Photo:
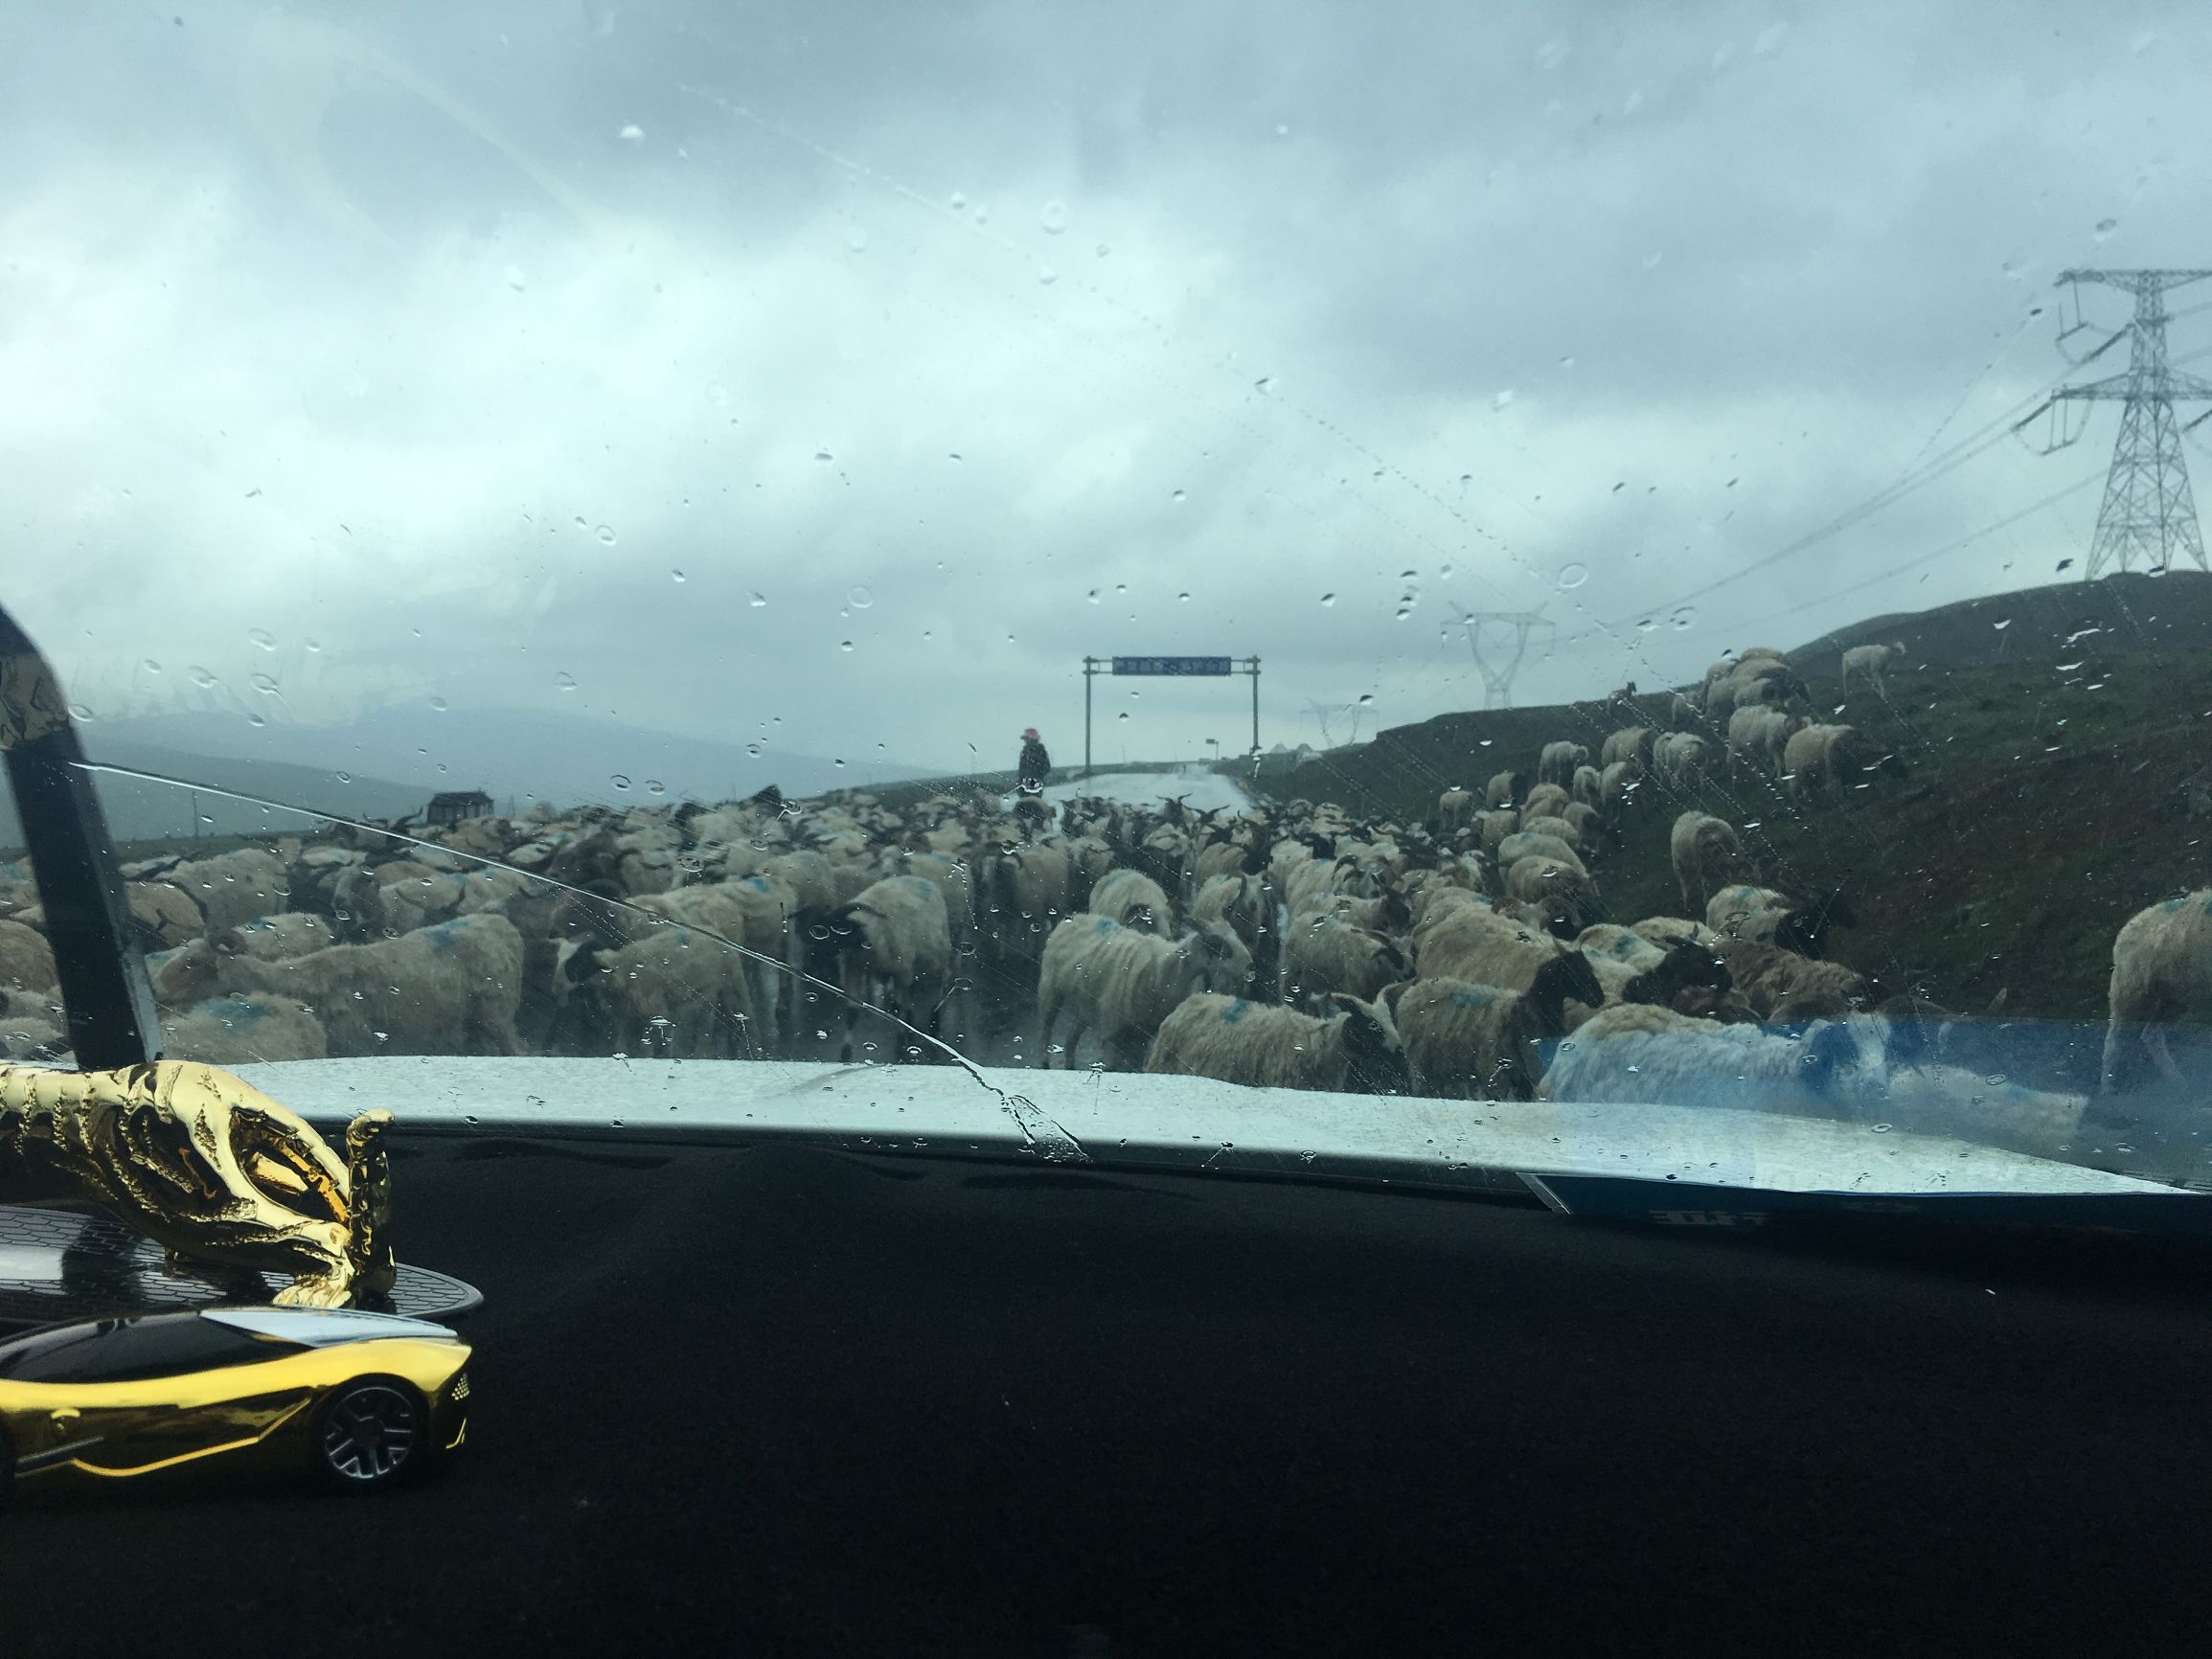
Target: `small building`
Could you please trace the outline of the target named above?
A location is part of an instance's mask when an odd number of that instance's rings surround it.
[[[490,816],[493,809],[493,802],[489,795],[479,790],[439,792],[430,799],[426,812],[427,823],[434,828],[449,827],[467,819]]]

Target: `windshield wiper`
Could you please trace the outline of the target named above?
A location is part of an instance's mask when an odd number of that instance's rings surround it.
[[[83,768],[84,753],[60,686],[49,663],[5,608],[0,606],[0,741],[44,916],[76,1064],[80,1070],[108,1070],[159,1059],[161,1039],[150,979],[130,920],[127,894],[93,779]]]

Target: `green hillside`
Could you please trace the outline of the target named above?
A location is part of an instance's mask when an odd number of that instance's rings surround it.
[[[1904,759],[1908,777],[1879,777],[1843,798],[1807,805],[1764,780],[1719,781],[1688,797],[1655,800],[1592,867],[1612,919],[1681,913],[1666,844],[1675,814],[1694,805],[1737,824],[1769,885],[1803,892],[1840,887],[1853,898],[1860,925],[1836,936],[1832,954],[1878,977],[1886,992],[1916,990],[1959,1011],[2085,1021],[2104,1019],[2111,937],[2132,914],[2154,900],[2212,884],[2212,579],[2197,576],[2050,590],[1860,625],[1791,653],[1807,676],[1817,717],[1852,723]],[[1568,738],[1592,746],[1626,720],[1595,704],[1443,716],[1304,766],[1281,793],[1343,802],[1360,813],[1428,820],[1441,791],[1510,767],[1533,770],[1542,742]],[[1868,638],[1903,638],[1927,666],[1891,671],[1885,700],[1860,686],[1845,698],[1836,674],[1840,646]],[[1637,698],[1648,723],[1665,727],[1669,693]]]

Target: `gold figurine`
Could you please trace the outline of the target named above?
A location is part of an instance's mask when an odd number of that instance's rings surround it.
[[[83,1198],[104,1205],[180,1261],[289,1274],[293,1282],[275,1296],[279,1304],[338,1307],[389,1291],[396,1270],[388,1241],[389,1170],[381,1140],[392,1115],[383,1109],[362,1113],[349,1125],[344,1161],[304,1120],[256,1088],[217,1067],[197,1062],[163,1060],[92,1073],[0,1064],[0,1202]]]

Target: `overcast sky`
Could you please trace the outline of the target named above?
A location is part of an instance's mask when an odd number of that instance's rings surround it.
[[[1480,702],[1453,608],[1545,609],[1564,643],[1518,681],[1523,703],[1691,676],[1723,647],[1796,643],[1856,617],[2041,581],[2086,551],[2115,415],[2102,408],[2076,447],[2045,458],[2009,441],[1809,551],[1724,580],[1937,456],[2059,375],[2053,276],[2066,266],[2212,263],[2200,220],[2212,156],[2212,15],[2202,8],[1342,5],[436,4],[9,8],[0,17],[11,92],[0,108],[0,448],[8,479],[5,602],[47,643],[96,718],[219,695],[280,721],[334,718],[387,698],[422,711],[423,742],[475,708],[542,706],[839,756],[1006,765],[1025,723],[1079,760],[1083,652],[1259,652],[1265,742],[1317,736],[1309,702],[1376,697],[1366,730]],[[1250,735],[1244,682],[1099,681],[1101,758],[1241,747]],[[2177,357],[2212,345],[2211,314],[2175,325]],[[2057,505],[1933,556],[2077,482]],[[2091,321],[2123,318],[2123,297],[2087,289]]]

